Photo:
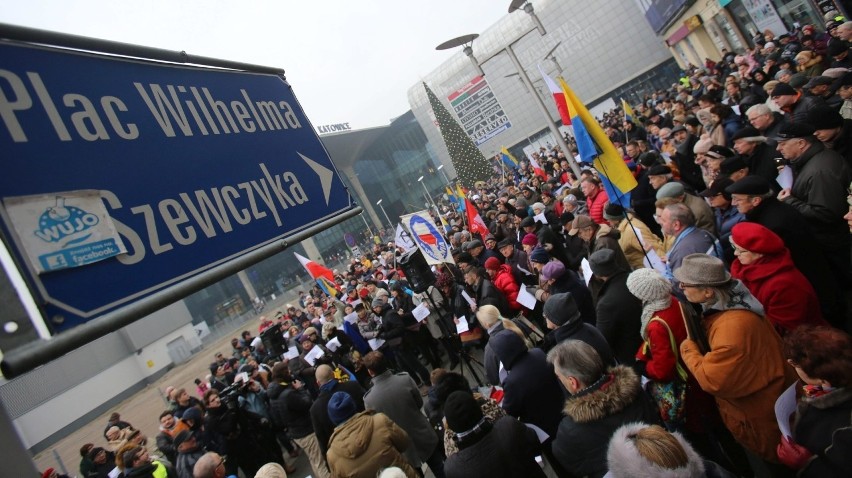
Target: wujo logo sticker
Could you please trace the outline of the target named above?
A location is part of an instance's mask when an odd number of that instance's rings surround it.
[[[33,267],[40,273],[86,265],[124,253],[126,249],[121,241],[97,191],[79,191],[46,195],[4,198],[3,202],[17,234],[17,239],[23,246]]]

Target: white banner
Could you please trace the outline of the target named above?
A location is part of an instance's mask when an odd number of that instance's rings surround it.
[[[398,224],[396,231],[395,242],[396,246],[400,247],[406,252],[417,247],[416,245],[408,233],[402,226],[402,224]]]
[[[428,264],[433,265],[444,263],[455,263],[450,253],[450,247],[448,242],[442,234],[440,230],[435,224],[427,211],[421,211],[416,213],[400,217],[403,226],[407,229],[411,237],[424,256]]]

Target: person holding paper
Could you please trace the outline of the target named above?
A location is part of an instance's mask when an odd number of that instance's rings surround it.
[[[632,212],[624,210],[620,205],[607,203],[604,209],[604,217],[612,228],[620,233],[618,243],[632,269],[637,269],[645,267],[643,262],[646,248],[653,248],[660,256],[664,254],[662,243],[646,224],[634,216]]]
[[[382,299],[376,298],[371,304],[374,313],[381,316],[382,324],[379,328],[377,337],[386,341],[386,345],[393,353],[400,367],[412,376],[419,386],[427,387],[430,382],[429,372],[420,362],[414,353],[413,332],[407,327],[416,322],[411,313],[401,314],[392,308],[390,304],[383,303]]]
[[[807,123],[794,123],[783,125],[776,138],[778,142],[777,149],[790,164],[793,171],[794,180],[791,188],[781,190],[777,196],[778,200],[794,207],[807,219],[817,243],[827,258],[835,281],[848,287],[852,282],[849,271],[850,267],[850,234],[847,226],[842,218],[849,208],[844,200],[846,189],[852,179],[852,168],[838,152],[826,148],[814,135],[815,129]]]
[[[789,365],[794,368],[803,385],[803,393],[794,416],[790,419],[795,426],[792,430],[793,436],[783,436],[776,450],[779,458],[785,465],[797,471],[799,477],[852,477],[852,421],[850,411],[852,407],[852,337],[847,333],[828,327],[815,327],[803,326],[784,337],[784,354]]]
[[[469,266],[464,272],[464,279],[472,293],[471,295],[476,307],[480,307],[484,305],[492,305],[498,308],[504,317],[512,317],[512,313],[505,295],[488,279],[484,268]],[[476,310],[472,305],[471,309]]]

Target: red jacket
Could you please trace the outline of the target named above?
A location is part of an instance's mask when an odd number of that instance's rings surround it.
[[[515,311],[519,311],[523,308],[517,301],[519,291],[519,287],[516,282],[512,273],[511,265],[501,264],[492,280],[493,285],[504,295],[511,310]]]
[[[608,199],[607,195],[604,190],[599,188],[595,196],[586,198],[586,204],[590,218],[596,223],[601,224],[609,224],[607,220],[603,216],[604,207]]]
[[[664,325],[656,321],[649,322],[646,331],[646,340],[650,346],[648,350],[643,342],[635,358],[646,363],[646,371],[645,375],[649,378],[659,382],[669,382],[676,377],[676,359],[674,350],[679,350],[680,345],[687,336],[685,324],[678,301],[672,296],[670,306],[666,309],[657,312],[652,316],[661,318],[670,328],[675,340],[675,344],[673,349],[668,332]],[[685,365],[681,361],[681,366],[685,369]]]
[[[740,280],[764,307],[766,316],[781,336],[803,324],[820,325],[828,325],[822,316],[817,296],[811,284],[795,266],[791,258],[789,251],[786,247],[782,253],[765,256],[748,265],[743,265],[738,259],[733,262],[731,268],[732,276]]]

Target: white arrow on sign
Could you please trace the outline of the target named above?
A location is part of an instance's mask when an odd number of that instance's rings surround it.
[[[334,172],[309,158],[297,152],[298,155],[316,172],[320,179],[325,198],[326,203],[328,206]]]

